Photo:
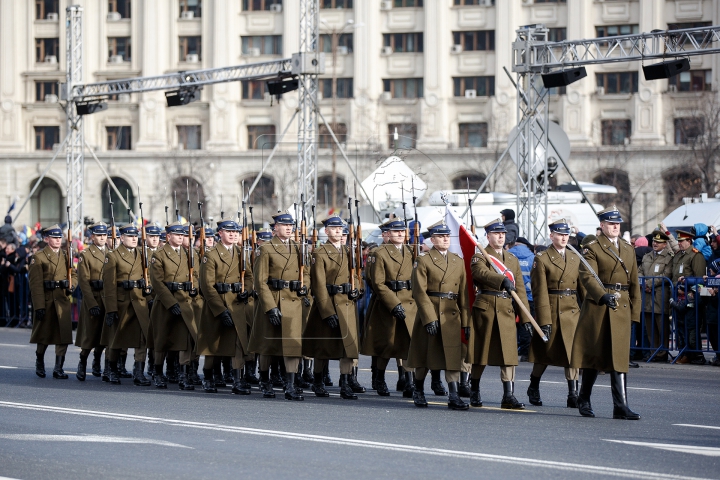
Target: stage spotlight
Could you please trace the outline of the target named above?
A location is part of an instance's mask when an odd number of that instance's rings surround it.
[[[556,87],[563,87],[575,82],[587,76],[586,68],[582,67],[551,73],[542,74],[543,86],[548,89]]]
[[[645,80],[654,80],[670,78],[677,75],[682,72],[689,71],[690,69],[690,65],[687,58],[680,58],[682,59],[677,59],[647,66],[643,65],[643,69]]]

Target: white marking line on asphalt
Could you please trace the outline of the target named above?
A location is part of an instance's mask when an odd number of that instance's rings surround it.
[[[720,430],[720,426],[699,425],[689,424],[673,424],[673,426],[678,426],[691,427],[698,428],[713,429]]]
[[[17,369],[20,367],[12,366],[0,366],[0,369]]]
[[[26,348],[32,345],[20,344],[12,344],[0,343],[0,347],[13,347]]]
[[[655,391],[670,392],[673,390],[663,389],[652,388],[640,387],[626,387],[630,390],[636,390]],[[566,386],[567,382],[542,381],[539,383],[556,384],[562,384]],[[597,387],[610,388],[610,385],[600,385],[596,384],[595,386]],[[530,380],[516,380],[516,382],[530,382]]]
[[[528,458],[435,448],[324,436],[282,431],[233,426],[124,414],[11,402],[0,401],[0,407],[4,407],[103,418],[200,429],[296,440],[400,452],[413,453],[462,459],[469,459],[517,465],[525,467],[538,467],[558,470],[628,478],[682,480],[699,478],[686,476],[636,470],[533,459]]]
[[[630,445],[648,447],[668,451],[683,453],[688,453],[707,456],[716,457],[720,457],[720,448],[716,447],[708,447],[688,445],[657,443],[630,441],[615,440],[603,439],[605,441]]]
[[[107,443],[140,444],[147,444],[171,447],[177,447],[190,449],[194,448],[175,443],[159,440],[143,438],[121,437],[87,434],[73,435],[29,434],[0,434],[0,438],[4,439],[22,441],[70,442]]]

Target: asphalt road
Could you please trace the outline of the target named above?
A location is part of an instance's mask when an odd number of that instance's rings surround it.
[[[70,380],[52,380],[53,347],[45,354],[49,378],[41,379],[34,375],[34,345],[28,345],[29,330],[0,329],[0,476],[25,479],[145,478],[235,478],[246,475],[281,478],[450,478],[457,477],[558,479],[563,478],[720,478],[720,387],[720,370],[715,367],[652,365],[630,371],[628,395],[631,407],[643,416],[639,422],[613,420],[608,376],[600,376],[592,400],[597,419],[581,418],[576,410],[565,408],[566,385],[561,368],[549,368],[540,384],[544,405],[521,411],[499,410],[502,389],[497,368],[487,368],[480,387],[485,407],[464,412],[448,411],[444,398],[427,395],[431,407],[420,410],[398,393],[383,399],[370,390],[356,401],[316,397],[308,391],[304,402],[286,402],[279,390],[276,400],[263,399],[255,389],[251,396],[233,396],[227,388],[214,395],[177,390],[174,384],[165,391],[133,386],[130,379],[116,387],[90,375],[84,384],[73,377],[79,350],[70,346],[66,366]],[[524,402],[531,364],[523,363],[518,368],[517,397]],[[370,386],[369,358],[362,357],[360,382]],[[338,380],[337,362],[331,362],[331,376]],[[388,383],[394,385],[397,376],[388,371]]]

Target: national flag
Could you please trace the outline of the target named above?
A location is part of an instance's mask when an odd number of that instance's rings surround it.
[[[8,215],[15,209],[17,197],[15,197],[12,202],[8,210],[6,215]]]

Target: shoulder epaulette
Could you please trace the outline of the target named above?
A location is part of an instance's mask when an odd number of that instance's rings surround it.
[[[542,256],[544,252],[539,252],[534,256],[538,257]]]
[[[597,240],[592,240],[590,241],[584,245],[583,246],[584,248],[588,248],[587,247],[596,243],[597,243]]]
[[[692,249],[693,253],[699,253],[699,251],[695,248],[693,247]]]
[[[628,245],[630,245],[630,243],[626,240],[624,238],[620,238],[622,241]]]
[[[418,254],[418,257],[422,257],[426,255],[428,253],[424,252],[422,252]]]

